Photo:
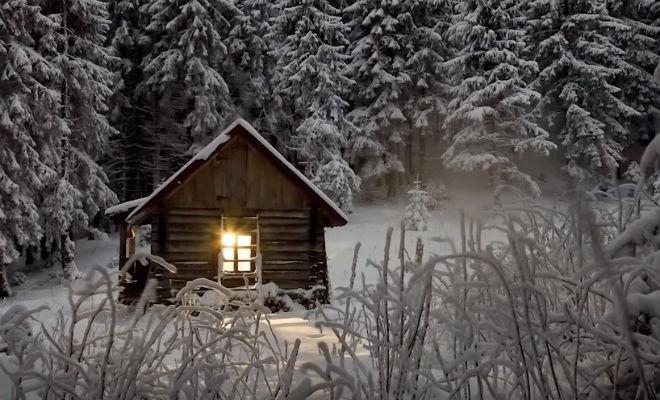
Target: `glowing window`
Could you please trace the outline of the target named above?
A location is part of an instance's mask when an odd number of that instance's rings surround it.
[[[237,273],[250,272],[254,271],[254,241],[252,235],[238,234],[230,232],[222,232],[221,239],[223,262],[223,271],[226,273]]]

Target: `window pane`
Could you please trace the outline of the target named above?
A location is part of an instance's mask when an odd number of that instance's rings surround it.
[[[235,246],[236,242],[236,235],[231,233],[225,232],[222,234],[222,238],[221,240],[223,247],[228,247]]]
[[[223,271],[228,272],[234,272],[234,262],[230,262],[224,262],[223,265]]]
[[[238,235],[238,245],[239,247],[246,246],[250,246],[251,244],[251,239],[252,239],[251,235]]]
[[[249,248],[245,249],[239,248],[238,251],[238,259],[241,260],[250,260],[251,256],[251,249]]]
[[[222,252],[224,260],[234,260],[234,248],[232,247],[225,247],[227,248],[223,248]]]
[[[239,261],[238,264],[238,271],[243,272],[250,272],[251,270],[251,262],[249,261]]]

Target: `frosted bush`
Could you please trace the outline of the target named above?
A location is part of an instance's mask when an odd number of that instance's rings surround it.
[[[27,280],[28,279],[24,272],[17,271],[12,274],[12,281],[13,285],[18,286],[23,285]]]
[[[462,222],[460,243],[438,238],[453,248],[449,255],[429,255],[424,263],[412,262],[401,249],[396,264],[389,261],[391,232],[387,235],[383,261],[370,263],[379,273],[378,283],[355,285],[355,264],[349,288],[337,288],[344,305],[323,308],[318,324],[333,331],[337,339],[337,355],[327,354],[324,368],[308,363],[304,368],[326,383],[334,398],[403,399],[469,398],[548,399],[614,399],[657,398],[660,381],[656,363],[660,362],[660,323],[658,301],[660,294],[660,257],[655,239],[660,221],[656,209],[636,220],[635,202],[597,204],[580,194],[569,207],[551,208],[536,205],[515,209],[500,209]],[[313,382],[301,383],[301,391],[314,389]],[[338,372],[345,367],[350,369],[346,376]],[[486,237],[501,239],[486,242]],[[358,355],[365,349],[368,357]]]
[[[80,399],[216,399],[220,398],[251,399],[276,398],[287,392],[290,382],[280,379],[285,365],[295,365],[295,355],[282,348],[271,330],[266,314],[268,310],[256,302],[239,305],[233,312],[224,312],[200,305],[152,306],[146,314],[141,313],[148,299],[145,294],[133,313],[115,302],[117,287],[114,280],[104,268],[97,268],[84,279],[77,280],[70,285],[69,308],[66,313],[60,311],[57,323],[54,327],[41,326],[33,336],[28,334],[33,314],[43,310],[29,310],[21,305],[11,309],[0,320],[0,336],[9,356],[0,359],[0,374],[5,374],[11,383],[13,398],[36,397],[47,399],[75,398]]]
[[[431,201],[428,208],[434,209],[439,208],[441,203],[451,198],[449,190],[445,184],[438,180],[435,180],[430,183],[427,188]]]

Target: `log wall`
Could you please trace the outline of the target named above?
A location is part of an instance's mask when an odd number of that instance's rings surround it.
[[[262,279],[263,283],[274,282],[282,289],[310,288],[317,285],[327,285],[327,272],[323,224],[318,214],[309,209],[296,210],[259,210],[259,247],[262,257]],[[158,215],[152,218],[152,254],[158,255],[177,266],[177,274],[164,273],[164,277],[171,280],[174,290],[184,286],[186,281],[200,277],[216,280],[218,268],[217,260],[220,249],[220,238],[222,209],[170,209],[163,215]],[[250,218],[256,214],[225,218],[225,224],[229,224],[229,229],[241,232],[247,232],[256,229],[256,219]],[[222,283],[229,287],[244,286],[243,275],[225,275]],[[256,280],[256,275],[247,274],[252,285]]]

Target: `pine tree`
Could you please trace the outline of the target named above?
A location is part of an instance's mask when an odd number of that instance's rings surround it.
[[[272,31],[271,21],[275,8],[274,3],[268,0],[237,0],[236,5],[241,12],[235,15],[231,22],[232,27],[227,39],[228,60],[225,77],[229,82],[232,97],[240,113],[262,134],[268,136],[276,133],[272,100],[272,77],[274,60],[269,56],[269,42],[267,38]]]
[[[655,126],[650,120],[653,113],[660,108],[660,88],[654,81],[653,72],[660,59],[660,27],[651,25],[660,17],[660,6],[655,5],[651,2],[640,0],[608,0],[608,11],[610,15],[620,20],[620,24],[608,24],[605,33],[619,49],[626,49],[621,60],[615,60],[615,65],[620,71],[614,84],[621,89],[621,97],[624,102],[641,113],[643,118],[633,120],[630,128],[629,142],[639,138],[647,140],[655,135]]]
[[[57,67],[35,50],[40,37],[47,35],[56,27],[38,8],[27,0],[11,0],[0,5],[0,94],[0,192],[0,299],[11,294],[4,267],[19,257],[22,248],[38,244],[43,232],[39,212],[39,194],[51,182],[57,179],[55,171],[49,167],[57,142],[56,138],[65,128],[58,115],[59,94],[49,86],[51,80],[57,80],[61,75]]]
[[[360,175],[370,180],[385,178],[389,196],[393,196],[401,182],[401,173],[408,172],[407,180],[423,169],[424,148],[421,142],[423,136],[438,133],[446,112],[446,83],[438,67],[449,54],[443,35],[448,25],[448,14],[454,6],[454,0],[408,0],[397,2],[382,0],[358,0],[346,8],[352,43],[350,47],[351,61],[350,66],[351,78],[358,82],[351,98],[353,108],[348,116],[361,131],[351,138],[349,145],[351,161],[359,167]]]
[[[404,221],[406,229],[414,231],[426,231],[428,228],[428,222],[431,217],[427,207],[431,203],[431,199],[428,193],[422,189],[421,182],[418,177],[414,182],[414,188],[408,191],[409,199],[409,203],[406,209],[406,215]]]
[[[543,93],[540,113],[547,116],[547,125],[555,127],[566,156],[569,174],[577,179],[594,178],[612,173],[618,166],[623,147],[629,136],[628,123],[641,115],[623,99],[620,88],[615,85],[622,72],[621,68],[627,64],[624,58],[626,52],[615,44],[608,33],[613,29],[627,29],[625,23],[609,15],[604,0],[577,0],[569,2],[554,0],[537,0],[530,2],[530,21],[532,42],[536,44],[536,57],[541,69],[539,77],[532,87]]]
[[[122,60],[117,64],[114,74],[113,94],[110,101],[111,107],[109,118],[117,133],[110,138],[110,152],[105,159],[105,163],[111,183],[121,200],[125,201],[142,197],[151,192],[153,180],[150,175],[152,168],[152,143],[148,140],[149,136],[143,128],[148,116],[136,91],[137,86],[142,79],[142,71],[141,64],[144,56],[149,50],[151,43],[146,33],[146,23],[140,0],[122,0],[111,4],[110,12],[112,23],[112,32],[110,38],[110,47],[114,56]]]
[[[172,158],[182,158],[181,150],[185,147],[188,152],[195,153],[205,145],[229,119],[233,110],[228,86],[221,72],[227,56],[227,51],[224,41],[229,30],[229,20],[239,12],[229,0],[152,0],[144,7],[151,21],[147,29],[152,38],[152,49],[143,62],[144,80],[141,84],[141,90],[147,104],[151,107],[155,121],[149,128],[156,144],[159,158],[156,163]],[[167,145],[168,149],[163,150],[159,145]],[[177,123],[181,124],[180,129],[175,128]]]
[[[412,19],[413,24],[410,34],[405,68],[410,80],[403,90],[405,96],[404,114],[409,124],[406,145],[409,149],[404,164],[409,180],[414,180],[415,176],[423,172],[426,150],[422,141],[426,136],[438,142],[441,138],[442,124],[447,112],[448,85],[440,67],[443,61],[450,57],[452,52],[444,38],[449,27],[454,4],[454,0],[407,0],[404,4]]]
[[[275,70],[276,91],[286,112],[290,116],[294,132],[289,144],[297,153],[307,175],[347,212],[351,210],[353,193],[359,189],[360,181],[344,158],[343,152],[349,135],[357,130],[346,118],[345,114],[348,104],[343,98],[354,82],[346,76],[346,56],[344,52],[348,42],[345,37],[345,27],[340,16],[340,10],[334,7],[326,0],[305,1],[287,0],[280,4],[280,14],[274,21],[275,29],[284,39],[281,47],[272,52],[278,61]]]
[[[117,201],[116,195],[108,186],[108,177],[96,161],[104,154],[109,137],[116,133],[104,115],[108,110],[107,101],[112,92],[109,86],[112,82],[112,74],[108,68],[115,60],[104,46],[109,25],[106,3],[94,0],[43,0],[44,13],[60,26],[52,34],[42,37],[40,49],[62,72],[60,105],[61,116],[67,127],[62,130],[61,145],[58,152],[59,157],[53,165],[57,165],[59,178],[47,190],[45,204],[53,203],[48,199],[55,198],[62,202],[53,209],[45,206],[41,208],[47,243],[52,244],[53,255],[60,251],[62,261],[73,256],[67,253],[70,249],[66,244],[70,235],[89,230],[89,222],[103,209]],[[63,211],[70,215],[85,215],[87,218],[76,218],[72,224],[62,224],[57,215],[63,204],[72,207]]]
[[[360,176],[366,179],[373,178],[387,178],[390,197],[395,195],[397,175],[405,170],[399,156],[404,141],[405,131],[408,121],[404,113],[405,101],[403,90],[412,80],[406,70],[406,64],[408,57],[408,42],[414,24],[409,13],[405,10],[403,2],[380,0],[357,0],[345,9],[349,19],[348,25],[352,33],[350,52],[351,60],[349,67],[351,78],[357,82],[353,90],[353,109],[349,114],[349,118],[359,129],[359,133],[350,137],[349,150],[350,161],[358,167]]]
[[[540,195],[540,189],[536,182],[517,167],[515,157],[525,151],[547,156],[555,146],[548,140],[548,133],[536,124],[530,116],[533,107],[541,97],[539,93],[527,88],[528,83],[538,71],[536,63],[527,59],[524,51],[526,46],[523,15],[518,9],[518,1],[470,0],[464,2],[456,21],[449,31],[450,38],[459,48],[455,57],[446,63],[453,80],[453,99],[449,105],[449,114],[445,122],[445,128],[450,134],[450,145],[443,156],[447,166],[455,170],[488,172],[494,181],[496,198],[504,187],[514,185],[533,195]]]

